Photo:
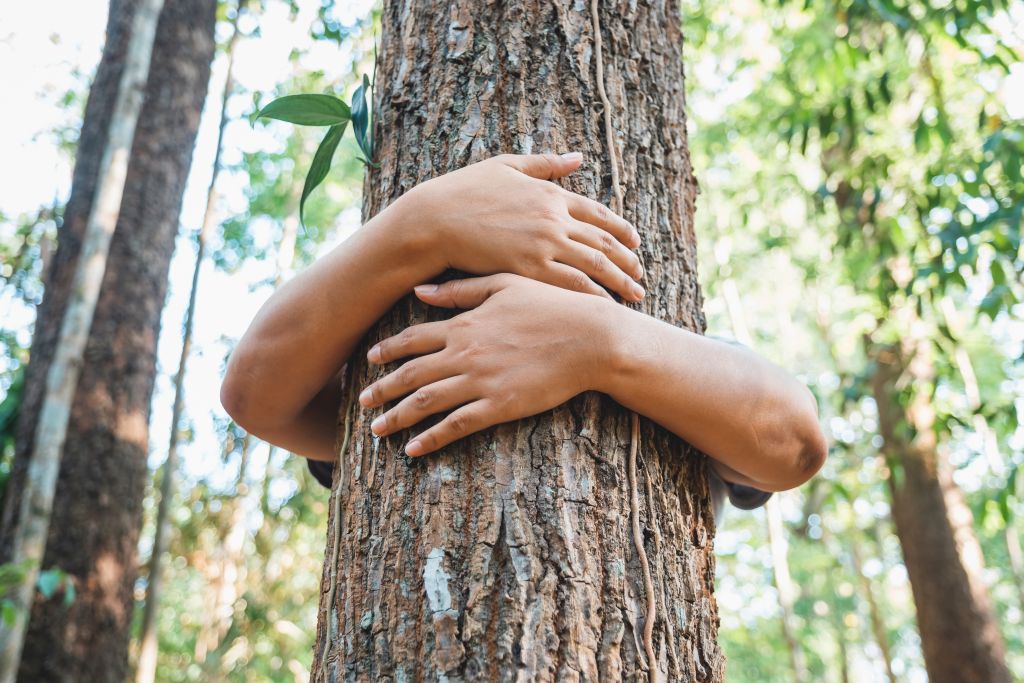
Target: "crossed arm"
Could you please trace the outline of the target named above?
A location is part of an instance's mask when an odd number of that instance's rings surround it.
[[[367,359],[380,365],[411,359],[361,392],[359,401],[367,411],[398,401],[378,415],[370,427],[381,436],[412,427],[431,414],[451,411],[442,421],[413,437],[405,449],[410,456],[423,455],[485,427],[543,412],[586,390],[600,391],[672,431],[712,457],[713,467],[728,481],[774,491],[799,486],[821,467],[827,450],[812,394],[792,376],[746,349],[696,335],[615,303],[604,287],[633,302],[643,297],[642,270],[634,251],[641,241],[632,226],[602,205],[544,181],[571,173],[581,162],[579,155],[502,155],[419,185],[370,221],[345,242],[280,288],[263,306],[231,356],[220,394],[224,407],[241,426],[259,437],[310,458],[333,461],[337,409],[341,399],[338,373],[371,325],[412,288],[426,304],[467,310],[446,321],[416,325],[371,347]],[[434,286],[428,283],[448,267],[483,276]]]

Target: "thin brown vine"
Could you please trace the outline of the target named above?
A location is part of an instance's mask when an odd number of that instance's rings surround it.
[[[646,614],[644,626],[643,639],[647,662],[648,680],[652,683],[658,682],[658,670],[655,658],[653,642],[653,630],[657,607],[653,580],[640,526],[639,513],[639,497],[637,479],[637,462],[639,446],[639,416],[634,411],[631,415],[631,433],[628,463],[628,476],[630,488],[630,502],[633,539],[644,580],[646,599]],[[624,199],[619,177],[617,148],[615,143],[610,100],[607,96],[604,81],[603,48],[598,0],[591,0],[591,11],[593,24],[597,88],[603,107],[606,142],[610,168],[612,189],[616,205],[613,209],[622,214],[624,210]]]

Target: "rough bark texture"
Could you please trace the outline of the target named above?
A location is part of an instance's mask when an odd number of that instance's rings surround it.
[[[584,395],[549,413],[485,431],[429,457],[412,461],[400,452],[410,434],[378,440],[369,430],[370,413],[359,410],[352,391],[383,374],[364,363],[365,345],[352,356],[339,423],[341,467],[336,469],[312,680],[638,680],[655,666],[662,680],[720,681],[725,664],[716,642],[717,616],[713,590],[712,520],[704,458],[671,435],[642,419],[637,482],[627,476],[631,416],[604,396]],[[368,218],[420,181],[497,153],[580,150],[585,166],[564,183],[570,188],[609,203],[611,172],[596,76],[593,22],[589,3],[568,0],[491,2],[386,0],[377,73],[375,140],[380,168],[367,174],[364,213]],[[600,10],[604,70],[625,197],[625,215],[641,230],[648,296],[643,307],[652,315],[699,332],[703,330],[692,217],[696,187],[687,152],[679,15],[675,2],[605,2]],[[643,551],[650,563],[657,610],[653,634],[654,662],[648,662],[642,638],[648,597],[630,522],[632,484],[638,489]],[[405,298],[367,337],[367,345],[414,323],[444,315]]]
[[[169,264],[178,227],[178,215],[212,62],[215,0],[168,0],[160,19],[145,100],[134,141],[121,211],[74,401],[43,567],[59,567],[72,575],[78,593],[72,607],[65,608],[60,596],[47,602],[36,596],[24,650],[19,681],[119,681],[125,679],[143,495],[147,479],[148,419],[155,374],[155,356]],[[59,236],[58,249],[38,314],[17,435],[15,462],[4,502],[2,552],[8,558],[20,483],[24,478],[45,381],[95,187],[96,176],[121,72],[135,3],[130,0],[112,0],[106,46],[89,97],[79,145],[72,190]]]
[[[1010,683],[1003,642],[984,584],[984,560],[974,531],[972,515],[952,477],[949,464],[940,452],[934,428],[935,415],[928,389],[935,377],[926,347],[907,338],[900,347],[873,345],[869,353],[878,366],[872,379],[885,453],[894,469],[890,479],[894,520],[912,589],[926,667],[931,683]],[[901,406],[896,387],[908,380],[915,394],[906,409]]]

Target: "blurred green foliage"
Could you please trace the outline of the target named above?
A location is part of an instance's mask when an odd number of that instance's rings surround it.
[[[897,678],[921,679],[923,671],[906,573],[889,516],[889,481],[901,464],[881,456],[877,409],[870,388],[873,348],[915,336],[933,355],[936,373],[931,382],[906,382],[898,398],[906,406],[916,392],[926,392],[936,411],[940,451],[957,469],[955,479],[967,495],[986,557],[989,582],[1014,671],[1024,673],[1021,581],[1008,558],[1009,534],[1019,539],[1021,436],[1021,301],[1024,123],[1007,111],[1007,75],[1021,64],[1021,37],[1009,28],[1022,11],[1020,3],[863,1],[831,2],[684,2],[685,59],[693,129],[690,142],[702,189],[697,218],[710,328],[736,326],[736,313],[725,304],[732,286],[760,351],[801,374],[815,392],[833,444],[831,458],[817,480],[782,499],[790,529],[789,566],[800,592],[795,615],[812,680],[882,680],[885,676],[879,643],[886,641]],[[774,591],[763,516],[731,514],[719,538],[723,650],[730,656],[730,681],[792,681],[776,603],[762,598]],[[873,628],[867,590],[878,600],[882,628]]]

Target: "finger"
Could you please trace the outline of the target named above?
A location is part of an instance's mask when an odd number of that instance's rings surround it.
[[[440,285],[428,284],[418,286],[414,288],[415,294],[424,302],[437,307],[470,309],[477,307],[493,294],[510,285],[514,276],[507,274],[498,274],[489,276],[448,281]]]
[[[543,281],[556,286],[578,292],[600,296],[609,300],[613,300],[606,290],[597,284],[583,272],[576,268],[552,260],[544,273],[537,277]]]
[[[560,155],[551,153],[522,155],[504,154],[494,158],[502,163],[532,177],[544,180],[562,177],[567,175],[578,168],[582,162],[582,154],[578,152],[570,152]]]
[[[643,288],[599,250],[574,241],[558,256],[558,260],[583,272],[595,281],[620,294],[623,298],[634,301],[638,301],[643,298],[644,292]]]
[[[445,419],[412,439],[406,447],[406,453],[410,456],[420,456],[434,451],[459,439],[498,423],[491,403],[484,399],[467,404],[450,413]]]
[[[400,367],[379,380],[366,387],[359,395],[359,403],[368,409],[387,403],[427,385],[457,374],[449,361],[447,354],[442,351],[408,361]]]
[[[566,198],[568,211],[574,218],[610,232],[618,240],[628,247],[636,249],[640,244],[640,237],[638,232],[630,223],[603,204],[578,194],[566,191]]]
[[[371,429],[377,436],[385,436],[415,425],[428,416],[457,407],[479,397],[473,391],[468,377],[460,375],[447,378],[420,388],[404,399],[400,403],[377,418],[371,424]]]
[[[644,274],[638,255],[612,237],[610,233],[580,221],[574,221],[574,225],[570,228],[568,235],[572,239],[602,252],[623,271],[628,274],[635,280],[640,280]]]
[[[367,358],[371,363],[378,364],[386,363],[412,355],[419,355],[436,352],[444,348],[446,336],[446,321],[438,321],[419,324],[408,327],[398,334],[383,340],[370,349],[367,354]]]

